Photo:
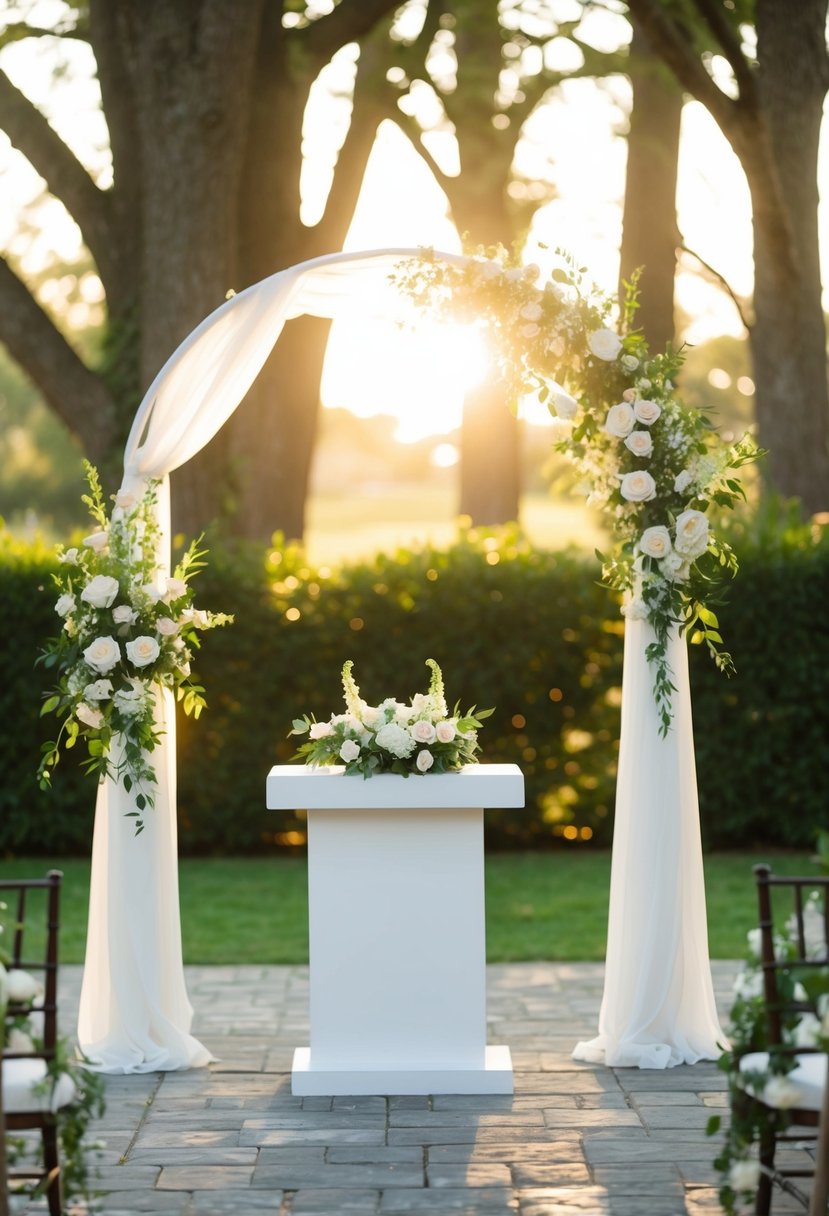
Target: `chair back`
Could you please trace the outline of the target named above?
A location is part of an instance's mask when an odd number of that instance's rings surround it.
[[[37,1001],[36,1010],[43,1018],[43,1050],[36,1053],[48,1059],[54,1056],[57,1039],[57,998],[59,903],[62,873],[52,869],[44,879],[22,879],[0,880],[0,903],[8,904],[8,911],[14,918],[6,927],[10,939],[5,945],[9,955],[8,968],[23,970],[43,979],[43,1002]],[[18,1005],[10,1001],[7,1010],[7,1018],[31,1012],[28,1004]],[[15,1058],[23,1053],[5,1051],[6,1058]],[[36,906],[39,901],[46,903],[42,910]],[[45,932],[39,927],[45,923]]]

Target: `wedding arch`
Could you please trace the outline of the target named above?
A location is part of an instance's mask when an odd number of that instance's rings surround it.
[[[628,562],[609,562],[604,575],[613,584],[635,590],[626,608],[622,709],[605,985],[597,1038],[576,1045],[574,1057],[616,1066],[663,1067],[717,1057],[724,1039],[716,1014],[709,962],[686,641],[670,623],[681,584],[710,541],[700,511],[677,509],[663,525],[652,526],[630,546]],[[623,462],[643,458],[656,417],[670,422],[671,356],[659,367],[662,407],[630,384],[647,385],[637,338],[624,345],[602,308],[585,301],[574,266],[540,292],[530,282],[537,269],[507,268],[490,259],[406,249],[323,256],[278,273],[233,296],[201,323],[163,366],[139,407],[126,447],[121,495],[134,498],[155,481],[159,567],[170,572],[170,474],[206,445],[244,398],[289,318],[301,315],[403,317],[414,301],[444,309],[453,295],[473,319],[481,320],[497,282],[513,293],[517,338],[551,368],[571,360],[580,367],[589,399],[597,376],[619,396],[602,427],[585,417],[573,432],[585,460],[595,459],[590,445],[619,445],[618,472],[603,473],[605,501],[615,502],[617,519],[634,527],[636,509],[656,495],[654,479]],[[190,1033],[192,1014],[183,976],[177,873],[175,724],[172,692],[158,694],[155,804],[140,835],[134,835],[137,789],[110,777],[99,784],[94,829],[88,936],[79,1018],[79,1041],[84,1053],[106,1072],[137,1072],[198,1066],[209,1062],[209,1052]],[[697,616],[702,638],[715,653],[718,640],[713,615],[700,606]],[[517,379],[548,394],[532,360],[517,363]],[[574,419],[576,399],[556,391],[555,410],[565,422]],[[677,476],[674,497],[683,495],[697,474],[685,468]],[[552,337],[538,322],[556,318]],[[722,550],[710,547],[715,561],[727,564]]]

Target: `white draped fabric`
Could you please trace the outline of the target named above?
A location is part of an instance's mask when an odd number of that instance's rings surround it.
[[[676,723],[667,740],[659,740],[645,653],[646,627],[629,623],[626,636],[622,741],[613,870],[607,983],[598,1040],[578,1047],[579,1057],[658,1067],[715,1054],[719,1032],[711,998],[685,646],[675,643],[672,661],[679,690]],[[175,795],[175,755],[171,699],[158,706],[168,729],[163,743],[151,754],[158,781],[154,810],[144,813],[145,831],[134,837],[133,796],[109,779],[99,787],[94,830],[88,936],[79,1021],[80,1048],[106,1072],[134,1072],[192,1067],[207,1063],[211,1055],[190,1033],[192,1013],[183,978],[178,895]],[[229,299],[194,330],[162,368],[140,406],[125,451],[123,489],[141,491],[149,478],[160,480],[161,568],[169,567],[169,475],[207,444],[244,398],[289,318],[305,314],[323,316],[411,316],[411,306],[389,282],[391,270],[418,250],[392,249],[322,257],[278,273]],[[463,261],[455,255],[441,254],[446,261]]]
[[[664,738],[659,732],[659,719],[652,691],[653,675],[644,654],[656,635],[646,622],[627,619],[625,630],[621,731],[613,846],[605,982],[597,1038],[576,1045],[573,1058],[619,1067],[662,1068],[718,1057],[726,1040],[718,1022],[710,970],[686,641],[673,634],[668,654],[675,686],[672,727]]]

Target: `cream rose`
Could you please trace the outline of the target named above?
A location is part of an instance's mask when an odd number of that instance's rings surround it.
[[[131,624],[137,619],[138,613],[132,609],[127,605],[119,605],[113,609],[112,614],[114,623],[119,624]]]
[[[435,729],[436,738],[439,743],[446,744],[451,743],[454,739],[456,735],[456,730],[455,725],[450,721],[446,720],[438,723]]]
[[[690,570],[688,562],[677,551],[671,551],[660,561],[659,566],[662,573],[669,581],[678,582],[682,582],[687,580]]]
[[[341,747],[339,753],[340,757],[347,763],[357,759],[360,753],[360,746],[355,740],[349,739],[345,739]]]
[[[168,617],[159,617],[156,621],[156,630],[162,637],[172,637],[179,631],[179,623]]]
[[[77,706],[75,712],[77,718],[82,722],[93,729],[97,729],[103,724],[104,718],[102,712],[85,702],[80,702]]]
[[[89,548],[98,553],[102,552],[107,546],[109,542],[109,533],[105,529],[94,533],[84,538],[82,542],[84,546]]]
[[[83,652],[84,659],[88,666],[103,676],[115,667],[121,659],[121,653],[118,643],[110,636],[102,636],[95,639]]]
[[[157,640],[148,636],[139,636],[126,644],[126,654],[135,667],[144,667],[154,662],[161,651]]]
[[[671,539],[667,526],[653,526],[646,529],[642,534],[639,541],[639,549],[646,556],[659,559],[666,557],[671,551]]]
[[[651,455],[653,448],[653,443],[651,435],[648,431],[638,430],[634,430],[627,437],[624,442],[626,447],[636,456],[640,458],[645,458]]]
[[[638,503],[652,500],[656,494],[656,484],[651,474],[643,470],[638,470],[624,475],[621,480],[620,491],[623,498],[629,502]]]
[[[622,342],[618,335],[610,329],[605,327],[595,331],[588,335],[588,346],[592,354],[604,361],[614,361],[617,357],[622,348]]]
[[[606,417],[604,428],[607,433],[617,438],[626,438],[633,430],[635,419],[633,408],[629,404],[622,402],[611,407]]]
[[[634,405],[634,411],[636,420],[644,425],[649,426],[656,422],[661,413],[661,408],[656,402],[645,399],[638,399]]]
[[[426,750],[421,750],[416,757],[416,766],[419,772],[424,773],[430,769],[434,763],[434,759],[431,753]]]
[[[81,599],[95,608],[100,609],[111,607],[118,594],[119,590],[118,580],[110,576],[96,574],[81,592]]]
[[[76,607],[76,602],[74,597],[69,593],[65,593],[60,596],[55,605],[55,611],[59,616],[64,617],[68,616]]]
[[[410,732],[413,738],[417,743],[426,744],[430,744],[435,741],[436,735],[436,731],[435,727],[430,721],[424,720],[418,720],[411,725]]]
[[[695,510],[687,510],[678,517],[675,524],[675,549],[686,558],[692,560],[702,555],[707,550],[709,533],[709,524],[707,518],[702,512]]]
[[[107,679],[103,679],[87,684],[83,690],[83,695],[87,701],[96,701],[105,700],[111,697],[113,689],[111,681]]]

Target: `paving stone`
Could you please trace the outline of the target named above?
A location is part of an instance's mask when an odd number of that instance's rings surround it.
[[[331,1129],[306,1128],[297,1130],[293,1129],[244,1130],[238,1133],[238,1145],[243,1146],[278,1146],[301,1145],[384,1144],[385,1140],[385,1129],[361,1130],[347,1128]]]
[[[485,1128],[505,1125],[514,1128],[525,1126],[544,1126],[544,1119],[540,1111],[512,1111],[507,1109],[498,1112],[454,1111],[441,1110],[425,1111],[391,1111],[389,1115],[389,1128],[413,1128],[458,1127]]]
[[[444,1188],[392,1191],[382,1194],[380,1211],[385,1216],[408,1216],[412,1213],[425,1213],[434,1216],[487,1216],[513,1216],[518,1210],[518,1204],[510,1188],[506,1187],[481,1188],[473,1190]]]
[[[284,1199],[282,1191],[278,1190],[268,1192],[247,1190],[207,1191],[194,1191],[192,1195],[192,1205],[187,1214],[194,1216],[246,1216],[250,1213],[269,1213],[277,1216],[282,1211]]]
[[[304,1188],[292,1195],[290,1210],[293,1216],[371,1216],[379,1212],[380,1192],[370,1190],[364,1191],[353,1189],[344,1190]],[[242,1216],[243,1208],[238,1215]]]
[[[344,1189],[349,1188],[421,1187],[424,1182],[423,1166],[418,1163],[393,1162],[362,1164],[341,1164],[275,1165],[264,1162],[258,1165],[253,1174],[252,1187],[277,1186],[285,1190],[297,1190],[303,1187]]]
[[[161,1146],[153,1148],[135,1147],[128,1155],[127,1164],[131,1166],[139,1164],[152,1165],[185,1165],[196,1164],[205,1160],[205,1152],[203,1148],[195,1147],[178,1147]],[[255,1165],[258,1150],[254,1147],[233,1147],[212,1147],[209,1154],[210,1165]]]
[[[203,1165],[169,1166],[162,1168],[156,1185],[159,1190],[193,1190],[238,1189],[249,1185],[254,1171],[253,1166],[224,1166],[201,1164]]]
[[[393,1146],[381,1145],[369,1146],[333,1146],[326,1150],[326,1161],[335,1164],[386,1162],[412,1163],[423,1164],[424,1150],[417,1146]],[[260,1151],[265,1158],[274,1150],[264,1149]]]
[[[467,1165],[457,1164],[430,1164],[426,1172],[428,1186],[437,1188],[444,1187],[456,1188],[465,1187],[473,1188],[499,1186],[510,1186],[512,1182],[511,1172],[507,1165],[495,1163],[476,1163]]]
[[[584,1109],[544,1108],[544,1121],[549,1128],[576,1127],[593,1129],[604,1127],[614,1130],[624,1127],[641,1128],[642,1122],[637,1112],[629,1109]]]
[[[512,1167],[514,1185],[522,1189],[529,1187],[587,1184],[591,1181],[589,1172],[582,1157],[562,1163],[553,1163],[548,1161],[524,1162],[515,1162]]]
[[[569,1136],[552,1142],[536,1143],[502,1143],[464,1145],[460,1144],[432,1146],[428,1148],[427,1155],[428,1164],[443,1163],[459,1163],[496,1162],[547,1165],[561,1163],[567,1164],[574,1163],[583,1164],[584,1158],[580,1136]]]

